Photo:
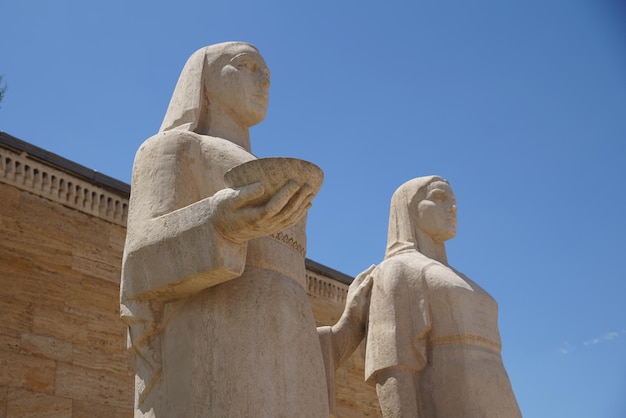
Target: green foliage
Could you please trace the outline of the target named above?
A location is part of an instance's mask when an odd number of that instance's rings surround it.
[[[7,90],[7,86],[5,82],[3,86],[3,76],[0,76],[0,103],[1,103],[4,97]]]

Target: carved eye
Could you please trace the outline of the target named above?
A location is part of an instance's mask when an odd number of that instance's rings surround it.
[[[446,197],[447,197],[445,192],[436,192],[432,194],[431,197],[432,200],[437,202],[441,202],[445,201]]]
[[[237,64],[237,68],[244,69],[245,69],[252,72],[255,71],[257,66],[255,62],[246,60],[245,60],[243,61],[242,61]]]

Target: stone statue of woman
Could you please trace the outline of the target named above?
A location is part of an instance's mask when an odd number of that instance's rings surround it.
[[[491,296],[474,282],[448,264],[444,242],[456,235],[456,201],[448,182],[437,176],[415,178],[399,187],[392,197],[386,254],[384,260],[373,273],[366,354],[366,380],[375,385],[384,417],[471,418],[502,417],[522,417],[501,357],[501,344],[497,322],[497,303]]]
[[[268,103],[269,71],[257,49],[250,44],[232,42],[203,47],[190,57],[181,74],[159,132],[141,145],[135,157],[121,285],[121,316],[129,327],[129,350],[136,356],[135,417],[329,417],[333,403],[329,396],[333,369],[355,349],[364,334],[369,277],[361,274],[350,288],[346,311],[336,326],[316,329],[305,288],[305,218],[313,193],[309,185],[288,181],[264,204],[253,203],[265,190],[259,182],[236,188],[225,187],[224,173],[231,168],[256,158],[250,151],[249,128],[264,119]]]

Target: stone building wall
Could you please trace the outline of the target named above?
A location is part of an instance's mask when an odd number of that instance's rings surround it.
[[[134,362],[126,350],[126,329],[119,318],[119,286],[129,186],[37,148],[0,131],[0,290],[0,417],[132,417]],[[334,324],[341,313],[351,278],[307,259],[307,289],[318,325]],[[375,391],[363,382],[363,344],[337,373],[337,403],[340,417],[380,416]]]

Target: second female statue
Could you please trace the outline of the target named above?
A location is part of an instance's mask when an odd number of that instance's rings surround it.
[[[517,418],[521,415],[501,358],[501,343],[497,321],[497,305],[495,300],[477,284],[451,266],[446,255],[445,242],[456,235],[456,200],[448,182],[437,175],[410,180],[398,188],[392,197],[386,257],[373,273],[366,356],[366,380],[376,386],[383,417],[463,418]]]

